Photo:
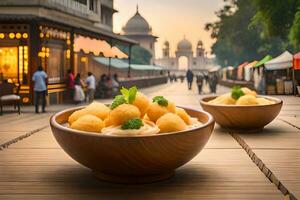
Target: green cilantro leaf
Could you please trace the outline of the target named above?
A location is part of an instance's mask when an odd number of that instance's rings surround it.
[[[140,127],[142,127],[144,125],[141,119],[137,118],[133,119],[131,119],[124,123],[121,127],[121,129],[125,130],[130,129],[140,129]]]
[[[124,97],[122,96],[124,95],[119,95],[115,96],[113,101],[110,107],[112,108],[110,109],[113,109],[117,107],[122,104],[126,103],[126,101]]]
[[[153,102],[155,102],[162,106],[163,106],[167,107],[168,105],[168,100],[166,99],[162,96],[157,96],[153,98]]]
[[[124,98],[128,104],[132,104],[134,101],[136,97],[137,92],[138,90],[136,86],[134,86],[129,89],[127,89],[123,87],[122,88],[120,91],[122,94]]]
[[[231,97],[236,100],[240,98],[240,97],[245,95],[246,94],[242,91],[240,86],[234,86],[232,89],[231,93]]]

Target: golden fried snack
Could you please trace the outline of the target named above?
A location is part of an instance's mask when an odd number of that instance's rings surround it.
[[[250,89],[246,87],[242,87],[241,89],[244,93],[246,95],[253,95],[255,98],[257,95],[257,93],[255,91],[251,90]]]
[[[236,105],[257,105],[256,97],[255,97],[252,95],[248,95],[250,94],[242,96],[236,101]]]
[[[80,109],[82,110],[78,110],[74,112],[69,116],[68,121],[70,125],[78,119],[78,118],[87,114],[87,111],[84,109]]]
[[[94,132],[99,132],[100,134],[102,127],[103,129],[104,125],[101,119],[95,116],[90,114],[86,114],[86,115],[79,117],[76,121],[72,123],[70,127],[73,129],[75,129],[83,131]]]
[[[141,114],[139,110],[136,106],[129,104],[124,104],[120,105],[111,111],[109,115],[109,120],[112,120],[109,122],[113,125],[121,125],[131,119],[138,118],[140,118]]]
[[[176,108],[175,104],[169,101],[168,100],[168,104],[167,108],[169,112],[175,113],[176,112]]]
[[[177,107],[175,111],[176,114],[182,119],[183,119],[186,124],[190,124],[190,117],[184,109],[180,108]]]
[[[104,104],[99,102],[95,102],[94,100],[94,102],[87,106],[85,109],[89,115],[90,114],[91,114],[96,116],[103,120],[107,117],[110,111],[110,110],[111,109]]]
[[[112,120],[111,122],[109,115],[104,121],[103,119],[104,126],[107,127],[108,127],[113,125]]]
[[[274,102],[265,98],[256,98],[256,101],[258,105],[267,105],[274,104]]]
[[[169,112],[169,109],[168,111],[167,107],[159,105],[159,104],[155,102],[150,104],[147,111],[147,115],[148,117],[151,121],[156,122],[158,118],[159,118],[165,114]]]
[[[177,115],[173,113],[168,113],[162,116],[157,120],[156,124],[160,130],[160,133],[163,133],[172,132],[185,130],[187,128],[185,122]]]
[[[226,105],[232,105],[236,103],[236,100],[232,98],[231,93],[227,93],[225,94],[224,94],[220,96],[219,96],[212,100],[208,102],[209,104]]]
[[[141,116],[144,116],[150,104],[150,102],[148,98],[143,93],[139,92],[138,91],[134,102],[133,101],[133,105],[135,105],[140,110],[141,114]]]

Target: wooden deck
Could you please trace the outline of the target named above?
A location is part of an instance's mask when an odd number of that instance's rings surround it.
[[[176,175],[168,180],[151,184],[129,185],[114,184],[100,181],[94,178],[88,169],[75,162],[59,147],[54,138],[49,127],[49,118],[53,113],[62,109],[67,106],[53,106],[48,109],[50,113],[35,115],[32,107],[24,108],[24,112],[20,116],[14,113],[10,113],[0,117],[0,199],[145,199],[268,199],[300,199],[300,98],[283,96],[284,106],[280,115],[277,119],[266,127],[262,133],[230,133],[216,127],[212,137],[204,150],[190,162],[176,171]],[[161,94],[172,100],[181,104],[200,109],[198,102],[199,96],[196,91],[186,91],[186,84],[175,83],[171,85],[157,86],[142,90],[150,96]],[[220,92],[224,92],[226,88],[220,88]]]

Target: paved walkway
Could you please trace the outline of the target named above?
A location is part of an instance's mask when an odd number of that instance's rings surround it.
[[[177,170],[176,175],[171,179],[153,184],[131,185],[124,185],[114,184],[98,181],[91,175],[90,171],[74,161],[61,150],[52,135],[49,125],[49,118],[53,113],[70,106],[52,106],[48,108],[49,113],[33,115],[33,107],[25,107],[21,116],[11,112],[0,117],[0,199],[131,199],[284,199],[290,194],[291,199],[300,197],[300,98],[282,96],[284,106],[281,113],[277,119],[265,128],[263,133],[251,134],[229,133],[216,126],[214,133],[204,150],[189,163]],[[150,96],[162,95],[179,104],[201,109],[198,102],[200,97],[197,93],[195,85],[192,91],[188,91],[185,83],[174,83],[143,89],[143,92]],[[219,86],[218,90],[221,94],[229,89]]]

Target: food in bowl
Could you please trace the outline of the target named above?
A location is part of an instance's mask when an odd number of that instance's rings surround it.
[[[231,91],[230,93],[227,93],[217,97],[215,99],[211,100],[208,102],[209,104],[222,105],[238,105],[242,106],[259,105],[266,105],[275,104],[275,102],[266,98],[262,97],[258,97],[256,92],[246,87],[244,87],[234,86]]]
[[[182,131],[201,126],[203,124],[195,118],[193,118],[183,109],[175,106],[175,104],[162,96],[156,96],[151,101],[142,93],[138,91],[136,87],[132,87],[129,89],[123,88],[120,90],[121,94],[116,96],[110,106],[97,102],[95,102],[82,109],[76,111],[71,114],[68,119],[68,126],[72,129],[106,135],[126,136],[131,135],[151,135]]]

